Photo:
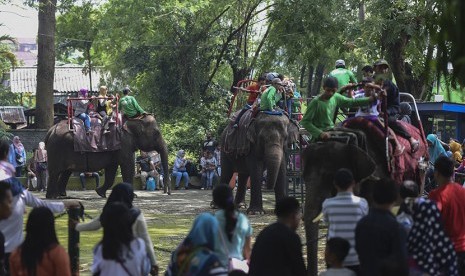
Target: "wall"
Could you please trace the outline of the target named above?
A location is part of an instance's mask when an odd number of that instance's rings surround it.
[[[13,130],[11,129],[7,131],[13,135],[10,140],[11,140],[13,136],[19,136],[19,137],[27,152],[31,152],[33,149],[38,147],[38,143],[44,140],[48,130],[44,129],[19,129]]]

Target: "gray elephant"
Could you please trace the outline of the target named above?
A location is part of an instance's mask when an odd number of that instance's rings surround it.
[[[95,171],[105,169],[105,184],[96,190],[100,196],[105,197],[106,191],[113,185],[118,165],[121,167],[123,182],[132,183],[135,172],[135,159],[134,152],[139,149],[147,152],[156,150],[160,155],[162,167],[165,175],[164,180],[165,193],[170,194],[170,180],[168,166],[168,154],[166,145],[155,119],[152,115],[147,115],[142,118],[135,120],[128,120],[126,124],[127,128],[122,130],[121,137],[121,149],[116,151],[96,152],[87,152],[83,153],[74,151],[73,133],[68,129],[68,125],[66,121],[62,121],[50,128],[45,139],[46,147],[48,154],[48,162],[49,176],[46,197],[53,198],[66,195],[66,186],[69,178],[72,172]]]
[[[239,179],[235,202],[238,205],[245,200],[246,186],[247,179],[250,175],[251,183],[251,200],[247,213],[263,213],[263,209],[261,185],[262,175],[265,168],[267,171],[267,188],[274,189],[276,201],[287,195],[286,164],[287,160],[286,155],[286,150],[290,142],[297,140],[298,134],[298,127],[284,115],[270,115],[260,112],[252,121],[250,125],[243,125],[241,120],[240,127],[236,129],[230,124],[224,130],[221,139],[222,150],[221,159],[222,170],[221,179],[221,183],[228,184],[234,172],[238,172]],[[250,110],[243,117],[251,116],[252,111]],[[243,142],[240,146],[239,139]]]

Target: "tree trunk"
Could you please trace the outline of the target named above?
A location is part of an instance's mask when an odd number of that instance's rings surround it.
[[[39,18],[38,39],[38,54],[37,77],[36,106],[35,121],[37,128],[42,128],[47,129],[53,125],[54,119],[54,114],[53,104],[54,102],[53,95],[55,56],[55,36],[56,20],[55,15],[57,0],[40,0],[38,20]]]
[[[312,88],[312,96],[314,96],[318,95],[321,87],[323,75],[324,73],[324,64],[320,61],[319,60],[315,73],[315,79]]]
[[[359,23],[363,23],[365,20],[365,1],[363,0],[361,0],[359,4],[359,11],[358,13]]]
[[[308,77],[307,84],[307,91],[306,95],[308,99],[309,98],[312,96],[312,88],[313,78],[314,70],[314,66],[311,65],[309,61],[309,63]]]

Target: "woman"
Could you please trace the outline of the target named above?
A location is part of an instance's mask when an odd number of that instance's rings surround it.
[[[18,136],[14,136],[13,138],[13,142],[10,146],[9,153],[9,161],[15,168],[15,176],[20,178],[22,174],[22,170],[25,165],[26,161],[26,153],[25,149]]]
[[[23,240],[23,221],[26,210],[26,206],[33,207],[43,206],[49,208],[53,213],[62,213],[66,208],[79,206],[79,201],[73,201],[60,202],[44,201],[32,195],[29,191],[25,190],[19,180],[14,177],[14,168],[6,162],[8,155],[8,145],[4,140],[0,139],[0,181],[4,181],[10,184],[13,197],[13,211],[11,216],[7,219],[0,221],[0,230],[5,237],[5,264],[8,265],[8,259],[13,250],[20,246]]]
[[[132,234],[136,237],[141,238],[144,242],[146,251],[148,254],[152,267],[151,274],[155,276],[158,272],[158,267],[151,239],[148,233],[145,218],[139,209],[133,206],[134,193],[131,185],[127,183],[118,183],[113,189],[105,205],[106,206],[115,202],[119,202],[125,204],[130,210],[132,217],[131,226],[132,224]],[[78,231],[94,231],[99,229],[103,226],[100,215],[98,216],[88,223],[81,223],[77,224],[76,229]]]
[[[232,190],[229,186],[222,184],[216,187],[213,191],[213,200],[215,204],[220,210],[215,213],[215,216],[219,223],[219,235],[216,235],[217,239],[215,251],[218,255],[223,266],[227,266],[230,258],[233,258],[241,260],[249,260],[251,253],[251,244],[252,228],[246,216],[243,214],[235,210]]]
[[[437,187],[434,178],[434,170],[433,165],[437,159],[438,158],[443,155],[447,157],[447,153],[438,137],[434,134],[429,134],[427,137],[428,150],[429,158],[429,163],[430,165],[426,173],[425,180],[425,191],[428,192]]]
[[[179,189],[180,182],[182,178],[184,178],[185,188],[187,191],[189,182],[189,176],[186,169],[186,165],[188,161],[185,157],[185,151],[183,150],[179,150],[176,156],[174,163],[172,176],[177,178],[176,179],[175,184],[175,189]]]
[[[47,171],[48,165],[47,160],[47,151],[45,148],[45,143],[43,142],[39,142],[39,146],[37,150],[35,151],[34,155],[34,159],[36,166],[37,188],[38,191],[44,191],[46,190],[48,169]]]
[[[112,109],[112,105],[111,101],[107,95],[108,89],[106,86],[101,86],[99,90],[99,94],[97,104],[97,111],[103,119],[104,133],[105,134],[109,133],[109,123],[111,123],[115,121],[111,121],[111,116],[113,111]]]
[[[89,100],[87,95],[89,91],[85,88],[81,88],[78,95],[79,99],[79,100],[74,101],[75,116],[83,121],[86,132],[89,134],[91,130],[91,123],[89,115],[87,114],[88,110]]]
[[[150,262],[146,252],[144,242],[142,239],[134,237],[131,227],[133,217],[130,210],[126,204],[122,202],[113,202],[104,206],[100,220],[103,227],[103,235],[102,239],[97,245],[94,250],[94,257],[91,270],[93,274],[102,276],[109,275],[113,276],[118,275],[126,275],[131,276],[148,275],[150,268]]]
[[[218,257],[214,252],[215,244],[215,237],[217,234],[219,229],[218,222],[213,215],[206,213],[202,213],[195,219],[191,230],[186,238],[173,253],[167,270],[164,276],[175,276],[202,275],[206,276],[211,275],[224,276],[228,275],[227,269],[221,265],[221,263]]]
[[[59,243],[56,235],[54,218],[52,213],[47,207],[39,207],[33,209],[30,214],[26,226],[26,238],[19,248],[12,253],[10,259],[10,275],[52,276],[52,275],[61,276],[71,275],[69,256],[63,247]]]

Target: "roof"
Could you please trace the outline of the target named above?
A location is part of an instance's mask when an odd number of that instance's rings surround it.
[[[465,104],[458,103],[444,102],[420,102],[422,103],[417,103],[419,113],[420,112],[441,113],[445,112],[458,113],[465,113]]]
[[[83,87],[89,87],[89,75],[83,72],[84,67],[55,67],[54,88],[55,91],[64,92],[71,92],[78,91]],[[15,69],[10,70],[10,85],[12,93],[31,93],[35,96],[37,83],[36,79],[37,73],[37,67],[16,67]],[[98,91],[101,75],[98,71],[92,70],[92,91]]]
[[[24,108],[20,106],[0,106],[0,118],[4,123],[9,124],[21,124],[26,122],[25,116],[24,113]]]
[[[26,66],[33,66],[37,64],[37,53],[35,53],[30,51],[28,52],[14,52],[15,55],[17,59],[23,61]]]

